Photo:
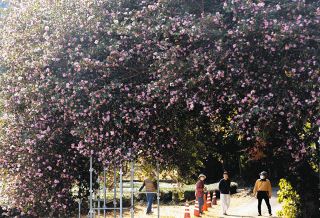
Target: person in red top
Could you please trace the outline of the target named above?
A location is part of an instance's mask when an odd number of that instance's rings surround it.
[[[205,190],[204,181],[206,178],[207,177],[203,174],[200,174],[198,178],[199,178],[198,182],[196,183],[195,194],[196,199],[199,203],[199,211],[201,215],[203,213],[202,209],[204,204],[204,192]]]

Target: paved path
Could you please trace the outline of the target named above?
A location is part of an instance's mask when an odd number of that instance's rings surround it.
[[[211,208],[201,217],[204,218],[218,218],[222,217],[227,218],[237,218],[241,217],[246,218],[262,217],[257,215],[257,199],[249,196],[239,194],[241,195],[233,195],[231,198],[231,204],[230,208],[228,212],[229,216],[223,216],[221,212],[221,207],[219,199],[218,204]],[[171,206],[167,205],[160,207],[160,218],[184,218],[185,206]],[[277,190],[273,190],[273,195],[270,202],[271,203],[272,211],[274,215],[271,217],[277,217],[276,212],[281,209],[281,205],[277,201],[277,193],[276,195]],[[135,216],[135,218],[155,218],[159,217],[155,214],[151,215],[145,215],[145,206],[137,206]],[[264,200],[262,204],[262,209],[263,217],[269,217],[267,209]],[[191,217],[194,218],[193,214],[193,210],[194,206],[190,206]],[[126,212],[123,218],[130,218],[130,213]],[[113,215],[108,215],[107,218],[113,218]],[[157,210],[155,204],[153,210],[156,212]],[[120,216],[118,214],[117,218]],[[95,217],[98,218],[98,216]]]
[[[257,214],[257,199],[253,198],[252,199],[252,200],[244,203],[234,208],[230,208],[230,209],[228,213],[230,215],[226,217],[258,217]],[[277,217],[276,214],[277,211],[281,210],[281,206],[277,201],[277,195],[276,191],[277,190],[273,191],[273,195],[271,199],[270,200],[271,208],[272,206],[273,217]],[[265,216],[269,217],[267,207],[264,201],[262,203],[262,215]]]
[[[221,215],[221,212],[208,213],[207,215],[203,216],[204,217],[226,217],[230,218],[232,217],[236,218],[239,217],[248,218],[257,217],[261,217],[261,216],[256,216],[258,215],[257,208],[257,199],[255,198],[245,197],[247,198],[243,198],[243,202],[239,202],[237,206],[232,206],[232,203],[230,208],[228,211],[228,215],[226,216]],[[276,214],[277,211],[281,210],[281,206],[282,205],[277,202],[277,190],[275,190],[274,189],[272,199],[271,197],[270,202],[272,209],[273,217],[277,217]],[[267,207],[264,201],[262,202],[262,217],[269,217],[270,217],[268,213]],[[220,204],[220,201],[218,201],[218,204]],[[231,200],[232,202],[232,197]]]

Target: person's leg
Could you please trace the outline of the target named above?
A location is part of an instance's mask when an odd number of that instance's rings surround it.
[[[152,213],[152,205],[156,195],[157,194],[153,193],[151,194],[150,205],[150,210]]]
[[[146,212],[148,215],[149,211],[149,193],[146,193],[146,198],[147,208]]]
[[[146,213],[148,213],[148,208],[149,196],[147,192],[146,194],[146,202],[147,208]]]
[[[200,198],[202,203],[201,208],[201,214],[203,212],[204,200],[203,196]]]
[[[262,199],[261,192],[258,192],[257,196],[258,200],[258,212],[260,216],[261,214],[261,207]]]
[[[226,197],[226,212],[230,206],[230,198],[231,198],[230,194],[227,194]]]
[[[147,193],[147,213],[151,213],[152,207],[153,195],[152,197],[153,193]]]
[[[272,214],[271,207],[269,200],[269,197],[267,193],[266,193],[264,197],[264,199],[266,203],[268,210],[269,214]]]
[[[226,212],[226,195],[221,193],[220,194],[220,198],[221,202],[222,212],[224,215]]]
[[[204,203],[204,201],[203,197],[198,197],[199,208],[199,212],[201,213],[204,211],[202,211]]]

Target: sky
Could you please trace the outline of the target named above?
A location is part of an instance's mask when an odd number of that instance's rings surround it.
[[[0,8],[2,8],[6,6],[6,2],[5,4],[4,2],[0,0]]]

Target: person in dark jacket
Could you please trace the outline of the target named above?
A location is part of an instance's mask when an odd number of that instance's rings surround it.
[[[228,172],[226,171],[224,171],[223,175],[223,179],[220,180],[219,185],[220,197],[222,208],[223,215],[227,215],[227,211],[230,205],[230,188],[231,182],[229,178]]]
[[[198,178],[199,178],[198,182],[196,184],[195,193],[196,199],[199,203],[199,211],[201,215],[203,213],[202,209],[204,204],[204,192],[205,190],[204,181],[206,178],[207,177],[203,174],[200,174]]]

